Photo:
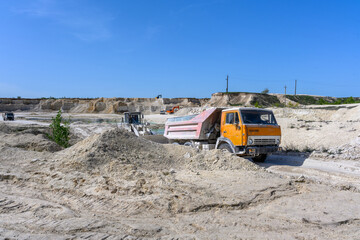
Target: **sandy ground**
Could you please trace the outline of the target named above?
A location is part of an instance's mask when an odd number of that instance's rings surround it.
[[[359,133],[357,107],[346,110],[341,116],[353,115],[349,117],[336,118],[337,110],[326,111],[318,114],[330,119],[330,128],[319,127],[313,130],[302,127],[304,117],[313,117],[314,113],[294,112],[286,116],[276,113],[282,126],[284,147],[291,143],[297,148],[306,147],[307,141],[317,141],[341,134],[346,135],[336,145],[333,140],[314,147],[327,149],[316,153],[289,153],[270,156],[264,163],[257,165],[248,160],[217,150],[207,152],[197,151],[189,147],[157,144],[117,129],[112,120],[119,116],[77,115],[80,120],[71,123],[74,145],[67,149],[61,149],[45,137],[47,123],[43,118],[52,114],[16,113],[18,120],[13,122],[0,122],[0,238],[6,239],[356,239],[360,234],[360,163],[357,154],[357,138]],[[167,116],[147,115],[148,121],[161,124]],[[331,152],[351,145],[355,155],[344,151]],[[304,124],[327,124],[318,117]],[[293,141],[296,135],[305,141]],[[111,119],[99,122],[88,119]],[[33,119],[34,115],[42,119]]]

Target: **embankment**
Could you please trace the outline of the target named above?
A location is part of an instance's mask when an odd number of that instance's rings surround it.
[[[0,98],[0,112],[9,111],[38,111],[42,112],[51,111],[57,111],[61,109],[63,112],[78,113],[121,113],[131,111],[140,111],[144,113],[158,113],[162,110],[168,109],[174,106],[178,105],[182,107],[199,107],[209,100],[207,99],[185,98],[163,98],[159,99],[151,98],[109,98],[87,99],[70,98],[62,99],[28,99],[6,98]]]
[[[292,106],[318,104],[345,103],[354,103],[360,100],[359,98],[336,98],[313,96],[300,95],[298,96],[286,95],[286,99],[283,94],[264,94],[258,93],[236,92],[225,93],[219,92],[211,95],[211,98],[157,98],[99,98],[95,99],[65,98],[57,99],[53,98],[45,99],[46,98],[36,99],[14,98],[0,98],[0,112],[9,111],[57,111],[61,109],[63,112],[78,113],[119,113],[137,111],[147,114],[154,113],[160,113],[161,110],[168,110],[175,106],[180,106],[180,108],[212,107],[251,106],[262,107],[285,106],[283,105]]]

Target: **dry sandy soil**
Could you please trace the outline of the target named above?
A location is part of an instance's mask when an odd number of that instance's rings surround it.
[[[290,153],[270,156],[265,163],[257,165],[248,160],[217,150],[205,152],[182,146],[158,144],[116,128],[117,115],[71,115],[79,120],[71,124],[73,146],[63,150],[44,136],[50,115],[35,113],[17,113],[23,119],[12,122],[0,122],[0,239],[357,239],[360,235],[360,190],[359,133],[360,105],[355,106],[332,110],[316,109],[274,110],[282,127],[284,148],[295,150],[310,147],[316,152]],[[161,124],[167,116],[150,115],[146,118],[151,122]],[[109,120],[96,121],[100,118]]]

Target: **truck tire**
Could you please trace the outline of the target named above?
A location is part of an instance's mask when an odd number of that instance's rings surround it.
[[[252,157],[252,160],[255,162],[264,162],[266,160],[267,156],[267,154],[261,154],[258,156]]]
[[[193,144],[190,142],[185,142],[184,145],[185,146],[193,147]]]
[[[228,152],[233,153],[233,152],[229,144],[224,142],[223,144],[222,142],[218,148],[219,149],[226,149]]]

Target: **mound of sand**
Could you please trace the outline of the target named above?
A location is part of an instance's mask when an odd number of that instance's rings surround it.
[[[173,115],[178,116],[192,115],[199,114],[206,109],[204,108],[198,107],[195,107],[191,108],[181,108]]]
[[[314,151],[311,155],[311,157],[317,158],[330,159],[334,159],[355,160],[359,160],[360,158],[360,134],[355,140],[347,144],[342,145],[338,147],[334,147],[327,149],[323,149],[320,151]]]
[[[113,168],[109,171],[120,171],[128,169],[139,169],[147,171],[154,171],[174,169],[204,170],[227,169],[237,169],[256,170],[260,169],[256,165],[249,161],[220,150],[214,150],[206,152],[188,147],[168,144],[164,145],[149,141],[149,140],[137,137],[132,133],[119,129],[112,129],[100,134],[96,134],[89,137],[69,148],[60,152],[58,158],[61,162],[63,167],[80,170],[109,170],[109,166],[118,166],[117,168]]]
[[[207,202],[208,191],[206,187],[194,187],[193,183],[178,179],[178,175],[187,174],[194,176],[201,174],[202,170],[260,170],[258,166],[247,160],[219,150],[214,150],[206,152],[188,147],[169,144],[161,144],[137,137],[132,133],[117,128],[93,135],[65,150],[58,152],[50,162],[54,165],[52,169],[56,171],[55,178],[48,177],[48,187],[60,191],[65,191],[62,186],[68,186],[70,190],[82,196],[85,193],[92,196],[107,197],[121,196],[117,201],[116,209],[119,214],[139,214],[145,212],[155,214],[162,214],[188,212],[195,208],[201,203]],[[194,198],[199,199],[194,202]]]
[[[2,123],[0,123],[0,132],[5,133],[11,133],[12,132],[11,128],[7,125]]]
[[[161,145],[152,142],[145,139],[139,138],[132,133],[119,129],[111,129],[100,134],[96,134],[89,137],[69,148],[65,150],[60,154],[64,164],[68,166],[73,166],[77,168],[93,169],[104,165],[116,160],[116,162],[125,165],[130,164],[136,166],[140,166],[144,163],[147,163],[146,168],[155,170],[161,168],[162,163],[169,165],[172,159],[164,154],[164,151]],[[151,161],[146,161],[146,159],[151,159]]]
[[[228,152],[224,150],[220,150],[216,149],[209,151],[202,151],[190,147],[169,144],[164,146],[168,152],[173,155],[178,156],[179,160],[184,168],[192,171],[203,170],[251,170],[257,170],[261,169],[257,165],[250,161],[244,158],[239,157]]]
[[[54,142],[48,139],[45,135],[46,131],[45,127],[38,127],[15,126],[11,126],[4,124],[0,124],[0,136],[2,139],[2,143],[7,147],[18,148],[33,151],[41,152],[45,151],[50,152],[55,152],[61,150],[62,148]]]

